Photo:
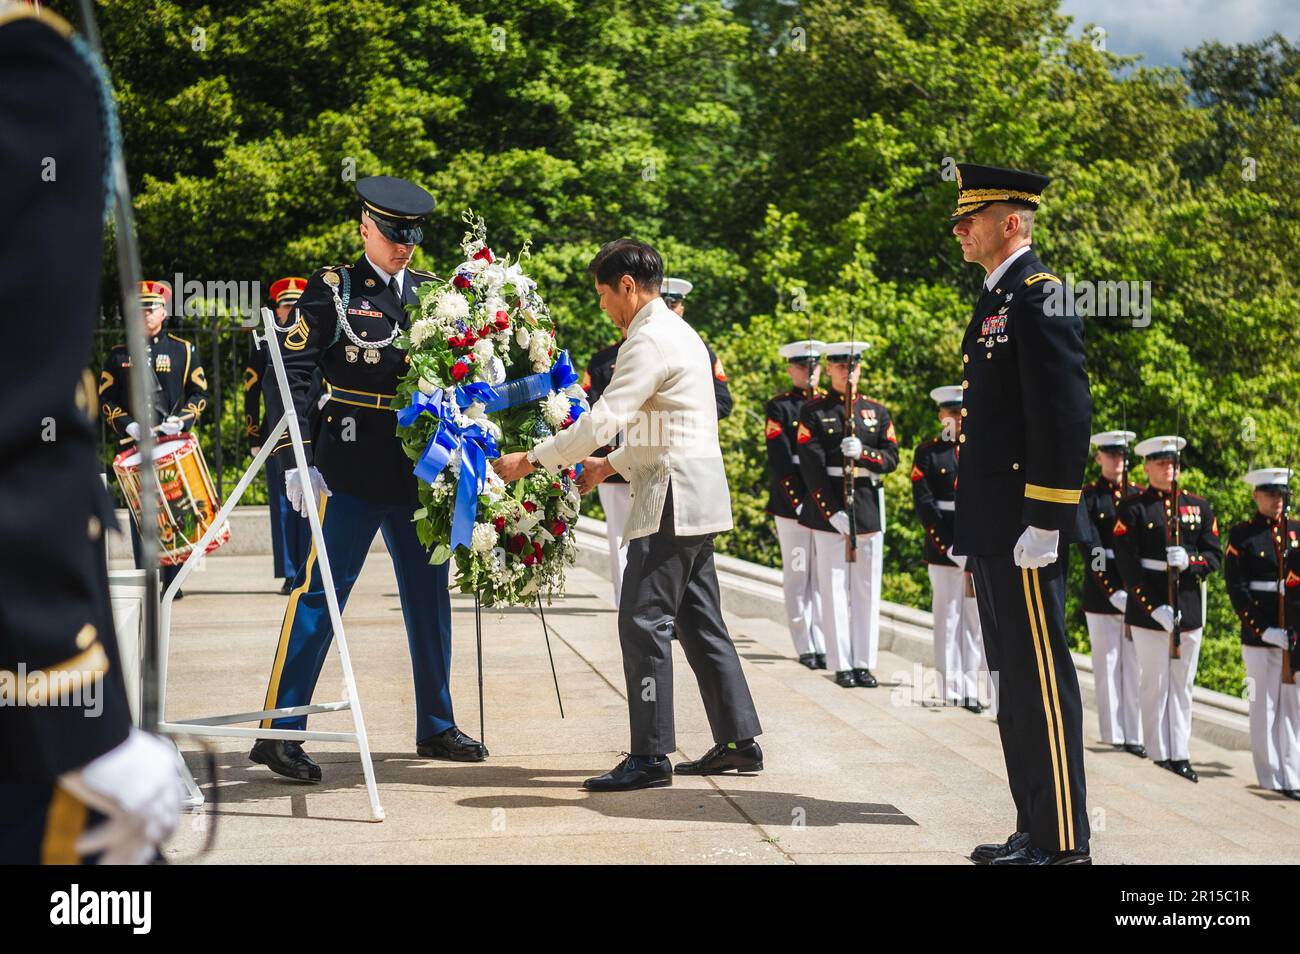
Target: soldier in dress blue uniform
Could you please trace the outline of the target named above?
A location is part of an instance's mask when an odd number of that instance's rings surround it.
[[[986,669],[978,611],[964,556],[952,553],[957,477],[957,442],[961,431],[963,390],[959,385],[934,388],[929,395],[937,403],[942,432],[915,448],[911,478],[915,512],[925,531],[923,550],[931,583],[935,664],[943,702],[979,714],[984,710],[979,691]]]
[[[1065,629],[1065,554],[1059,548],[1079,536],[1079,504],[1090,429],[1091,401],[1084,361],[1082,323],[1066,309],[1056,307],[1060,281],[1047,271],[1031,249],[1034,216],[1049,179],[1033,173],[959,163],[957,207],[952,228],[966,261],[980,264],[987,272],[962,344],[965,394],[953,552],[965,556],[973,575],[989,668],[997,677],[998,722],[1017,819],[1017,831],[1004,843],[977,846],[970,857],[979,864],[1090,864],[1082,737],[1082,705]]]
[[[1140,672],[1135,643],[1123,619],[1128,597],[1115,560],[1112,534],[1119,508],[1126,498],[1140,494],[1144,489],[1125,480],[1126,447],[1137,435],[1128,431],[1109,431],[1093,435],[1091,441],[1097,448],[1095,459],[1101,471],[1099,478],[1084,488],[1082,499],[1088,518],[1086,535],[1076,544],[1085,566],[1083,604],[1090,640],[1101,740],[1145,759],[1140,712]]]
[[[281,594],[289,595],[299,570],[305,563],[310,546],[309,525],[293,509],[287,498],[283,468],[273,454],[266,462],[265,473],[268,489],[274,573],[282,582]],[[260,451],[264,437],[274,425],[261,411],[264,390],[277,388],[276,382],[265,374],[270,361],[266,350],[256,339],[250,343],[247,364],[244,371],[244,400],[245,434],[249,442],[249,456],[255,456]],[[270,293],[276,304],[275,312],[280,351],[284,352],[283,337],[293,328],[292,309],[306,287],[306,278],[286,277],[271,284]],[[268,408],[279,405],[278,394],[266,403]]]
[[[139,290],[151,365],[150,379],[157,383],[153,407],[155,419],[147,425],[160,435],[172,436],[192,429],[206,409],[208,396],[206,377],[196,346],[186,339],[164,331],[172,296],[171,288],[165,282],[141,281]],[[141,435],[141,425],[131,415],[130,374],[131,361],[127,346],[123,343],[111,349],[102,368],[99,389],[103,416],[123,445],[133,444]],[[132,544],[136,566],[140,568],[142,556],[138,529],[132,520]],[[180,565],[161,567],[164,590],[180,571]],[[178,591],[175,598],[180,599],[184,594]]]
[[[1128,595],[1124,620],[1131,629],[1139,660],[1142,725],[1146,748],[1157,765],[1196,783],[1199,777],[1189,763],[1192,695],[1204,623],[1201,582],[1219,568],[1222,556],[1217,521],[1209,502],[1178,487],[1178,500],[1173,500],[1173,481],[1177,479],[1180,453],[1187,443],[1182,437],[1167,434],[1139,442],[1134,449],[1143,457],[1149,488],[1121,504],[1112,535],[1117,565]],[[1175,606],[1181,614],[1181,628],[1175,641]],[[1177,571],[1177,592],[1173,594],[1174,572]]]
[[[1288,625],[1285,604],[1288,563],[1300,560],[1300,521],[1282,518],[1291,474],[1285,467],[1251,470],[1243,479],[1252,486],[1257,512],[1250,520],[1231,528],[1223,562],[1228,595],[1241,621],[1242,653],[1250,685],[1250,723],[1253,757],[1259,786],[1300,801],[1300,690],[1287,657],[1294,657],[1294,635]]]
[[[615,607],[620,604],[622,582],[627,560],[627,545],[624,539],[624,530],[630,507],[630,486],[623,476],[615,472],[596,487],[605,517]],[[621,340],[597,351],[589,361],[582,382],[590,406],[595,404],[612,379],[619,350],[622,344]],[[730,414],[733,403],[722,362],[706,342],[706,347],[713,372],[717,414],[720,421]],[[677,278],[668,278],[661,284],[661,298],[679,317],[684,316],[684,297],[694,288],[691,282]],[[616,436],[613,442],[598,449],[592,456],[605,457],[618,446],[621,436]]]
[[[825,346],[823,342],[811,339],[784,344],[778,353],[786,360],[792,388],[771,398],[765,406],[765,429],[769,490],[767,512],[774,517],[782,558],[784,603],[791,634],[799,662],[810,669],[827,669],[825,638],[820,619],[821,607],[815,572],[814,531],[799,524],[798,518],[807,497],[807,488],[800,471],[797,435],[800,413],[805,402],[821,395],[817,385],[820,374],[819,356]]]
[[[313,275],[293,310],[294,324],[283,340],[285,370],[301,429],[307,435],[314,410],[313,375],[320,369],[329,401],[320,409],[315,436],[305,447],[314,499],[304,499],[288,434],[274,448],[286,470],[286,494],[299,514],[309,505],[318,508],[340,610],[344,607],[376,532],[381,531],[394,564],[414,675],[416,707],[415,746],[420,757],[482,762],[488,750],[456,728],[450,695],[451,617],[447,562],[430,566],[428,553],[417,537],[412,515],[418,504],[416,479],[398,436],[392,400],[408,359],[393,343],[410,321],[406,307],[417,302],[416,288],[434,276],[407,267],[414,248],[423,238],[422,221],[435,204],[428,192],[409,181],[378,175],[357,182],[364,253],[355,263],[322,268]],[[308,705],[333,635],[314,545],[291,593],[273,662],[265,703],[266,709]],[[254,745],[249,758],[289,778],[319,782],[322,771],[296,741],[262,739]],[[262,728],[305,729],[305,716],[264,720]]]
[[[813,531],[816,581],[820,594],[829,668],[835,669],[835,683],[844,688],[874,688],[878,683],[872,672],[878,653],[881,576],[883,560],[883,522],[881,480],[899,464],[897,441],[891,415],[882,404],[858,393],[853,409],[851,434],[845,434],[846,391],[857,386],[861,355],[868,345],[862,341],[829,343],[824,349],[831,386],[824,394],[807,400],[801,410],[796,436],[802,476],[809,492],[798,518],[801,526]],[[856,461],[852,499],[846,499],[844,470],[848,461]],[[846,555],[846,537],[856,530],[856,560],[850,564]],[[850,524],[848,507],[853,507],[855,527]]]

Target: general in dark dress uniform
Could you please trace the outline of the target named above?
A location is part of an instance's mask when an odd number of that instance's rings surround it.
[[[6,211],[6,227],[0,234],[0,331],[11,344],[31,336],[32,289],[41,289],[41,319],[56,336],[23,351],[10,350],[0,384],[0,631],[0,864],[151,860],[180,817],[174,749],[132,726],[115,636],[107,579],[104,532],[114,518],[97,455],[97,401],[94,373],[86,367],[99,310],[106,151],[100,85],[71,42],[72,27],[52,13],[0,2],[0,180],[0,206]],[[77,842],[110,814],[117,834],[90,855]],[[57,162],[57,185],[40,180],[43,161]],[[129,779],[133,799],[119,798]]]
[[[629,485],[628,480],[616,471],[598,486],[597,490],[606,522],[611,578],[613,585],[615,606],[620,605],[623,579],[627,560],[627,545],[624,532],[630,508]],[[619,350],[622,344],[621,340],[598,350],[589,361],[582,382],[590,406],[594,405],[612,380]],[[719,421],[730,415],[733,403],[722,361],[705,343],[712,370],[717,413]],[[684,279],[670,278],[665,280],[661,288],[661,296],[670,309],[680,317],[684,315],[684,299],[694,286]],[[605,457],[620,444],[621,434],[613,442],[598,449],[592,456]]]
[[[139,292],[140,303],[148,333],[149,379],[157,384],[153,399],[153,420],[146,425],[160,435],[172,435],[191,430],[198,422],[207,407],[208,393],[205,373],[196,347],[192,342],[166,331],[167,314],[173,293],[165,282],[141,281]],[[140,436],[142,424],[133,418],[130,385],[131,358],[126,345],[122,343],[110,350],[101,372],[99,391],[102,414],[122,445],[132,445]],[[135,565],[142,568],[142,551],[138,530],[133,519],[131,527]],[[167,587],[182,568],[177,565],[161,567],[163,588]]]
[[[1137,435],[1127,431],[1108,431],[1091,436],[1102,475],[1083,489],[1082,499],[1088,520],[1083,538],[1076,544],[1084,565],[1083,606],[1089,634],[1101,740],[1143,758],[1147,755],[1142,742],[1139,689],[1140,672],[1135,643],[1123,620],[1128,597],[1115,560],[1112,534],[1120,504],[1127,498],[1141,493],[1143,488],[1127,481],[1127,446]]]
[[[803,403],[796,437],[800,470],[809,493],[799,514],[799,524],[813,532],[816,582],[820,595],[828,663],[839,686],[873,688],[878,684],[871,670],[877,664],[881,578],[883,562],[883,476],[898,468],[898,444],[891,416],[883,404],[859,394],[853,403],[852,428],[846,428],[846,389],[856,388],[864,342],[837,342],[824,348],[832,385],[825,393]],[[852,500],[845,498],[845,468],[851,460],[855,468]],[[856,537],[856,559],[851,563],[846,556],[846,539],[852,529]],[[851,506],[855,520],[851,528],[848,511]]]
[[[1146,748],[1156,764],[1194,782],[1199,780],[1188,759],[1192,722],[1191,701],[1204,623],[1202,582],[1220,567],[1221,551],[1217,521],[1208,500],[1179,489],[1175,502],[1171,480],[1177,477],[1179,453],[1187,441],[1173,435],[1148,438],[1134,448],[1144,459],[1149,488],[1121,504],[1112,535],[1118,568],[1128,594],[1125,619],[1132,632],[1139,659],[1142,725]],[[1175,607],[1181,614],[1179,632],[1175,640]]]
[[[818,396],[819,356],[826,345],[822,341],[808,339],[783,345],[779,353],[785,359],[793,387],[771,398],[765,405],[765,436],[769,492],[766,510],[774,518],[782,559],[784,603],[791,635],[800,663],[812,669],[827,668],[825,637],[820,617],[821,601],[816,585],[814,532],[797,521],[807,495],[807,489],[799,465],[800,460],[797,436],[800,414],[805,403]]]
[[[914,452],[911,476],[914,510],[925,531],[923,550],[932,587],[932,606],[934,654],[940,697],[945,704],[959,706],[977,714],[983,711],[981,684],[988,677],[977,606],[965,567],[966,557],[951,553],[955,520],[955,499],[958,476],[957,455],[964,390],[959,386],[944,386],[933,389],[929,395],[937,404],[942,433],[920,444]]]
[[[321,268],[310,279],[294,310],[294,325],[282,340],[285,370],[301,430],[306,436],[316,413],[313,380],[319,370],[329,399],[320,411],[314,436],[305,446],[340,611],[344,608],[376,532],[381,532],[394,564],[414,675],[416,708],[415,737],[419,755],[481,762],[487,750],[456,728],[450,695],[451,617],[447,562],[432,566],[410,518],[418,505],[416,477],[399,441],[392,401],[407,364],[406,353],[392,344],[411,321],[405,307],[417,303],[416,288],[434,276],[405,267],[422,236],[421,222],[435,202],[425,190],[405,180],[380,175],[357,182],[366,253],[353,264]],[[291,592],[272,665],[265,705],[268,710],[309,704],[333,634],[314,544]],[[317,782],[321,770],[296,741],[259,740],[249,757],[288,777]],[[303,501],[288,433],[274,448],[286,472],[287,493],[297,509],[317,505],[316,499]],[[305,715],[264,721],[262,728],[306,729]]]
[[[291,592],[294,579],[305,563],[310,546],[309,525],[294,510],[287,499],[283,468],[276,455],[267,458],[265,469],[270,516],[273,564],[275,576],[283,581],[281,592],[286,595]],[[264,437],[274,425],[262,411],[264,392],[269,390],[275,395],[265,403],[267,407],[279,406],[277,384],[267,373],[268,353],[258,337],[250,342],[244,377],[244,420],[250,455],[255,456],[261,448]],[[286,277],[271,284],[270,293],[276,304],[276,329],[281,353],[285,350],[283,342],[286,334],[293,329],[292,310],[306,286],[306,278]]]
[[[1300,558],[1300,521],[1283,518],[1290,473],[1285,467],[1252,470],[1243,478],[1252,488],[1258,512],[1249,520],[1230,529],[1223,565],[1228,595],[1241,621],[1242,652],[1249,682],[1250,726],[1254,764],[1259,786],[1300,800],[1300,690],[1284,657],[1293,655],[1293,636],[1288,627],[1285,606],[1287,564]]]
[[[998,722],[1017,819],[1017,832],[1006,843],[978,846],[971,856],[978,863],[1011,864],[1090,863],[1082,739],[1082,706],[1065,630],[1065,544],[1077,538],[1080,496],[1090,430],[1091,400],[1084,358],[1082,322],[1066,309],[1049,308],[1050,289],[1060,284],[1030,249],[1033,216],[1048,178],[1031,173],[965,164],[958,165],[958,202],[953,229],[967,260],[983,264],[987,274],[962,343],[964,401],[953,552],[967,556],[977,595],[989,668],[997,676]]]

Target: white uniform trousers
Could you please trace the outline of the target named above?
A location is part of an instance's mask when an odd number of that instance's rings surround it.
[[[803,655],[809,653],[825,654],[826,650],[825,636],[821,624],[821,598],[816,585],[814,531],[799,524],[796,519],[776,515],[775,520],[782,558],[784,605],[796,654]]]
[[[965,596],[965,572],[959,567],[927,564],[932,587],[932,601],[934,656],[940,694],[943,701],[950,704],[962,704],[968,699],[981,699],[980,686],[986,666],[976,599]]]
[[[613,584],[615,606],[619,606],[623,577],[627,562],[627,546],[623,535],[630,508],[630,484],[617,482],[602,482],[597,488],[602,507],[605,513],[609,551],[611,580]]]
[[[1143,740],[1140,704],[1140,671],[1135,640],[1123,638],[1123,614],[1085,613],[1090,641],[1101,740],[1106,743],[1141,745]]]
[[[1130,626],[1140,666],[1141,725],[1148,754],[1153,761],[1188,760],[1192,718],[1192,694],[1202,635],[1201,628],[1181,632],[1181,658],[1170,659],[1170,636],[1166,631]]]
[[[1252,752],[1259,786],[1271,790],[1300,789],[1300,686],[1282,683],[1282,652],[1279,648],[1242,645],[1242,652],[1252,691],[1249,712]]]
[[[816,568],[816,585],[821,596],[821,626],[824,631],[829,670],[836,671],[876,667],[878,649],[883,533],[858,534],[857,560],[850,565],[845,558],[845,536],[832,531],[815,531],[814,551]]]

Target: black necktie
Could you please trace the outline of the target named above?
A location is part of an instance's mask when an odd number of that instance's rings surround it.
[[[401,290],[395,275],[389,278],[388,288],[396,300],[400,303],[401,301]]]

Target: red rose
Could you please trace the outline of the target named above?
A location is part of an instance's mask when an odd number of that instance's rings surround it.
[[[458,273],[453,279],[453,285],[458,288],[467,289],[471,287],[471,281],[466,277]]]
[[[493,522],[496,529],[499,532],[503,530],[507,521],[503,516],[498,516]]]
[[[473,330],[469,330],[461,339],[461,347],[471,347],[476,343],[478,339]]]
[[[529,513],[533,513],[537,508],[536,502],[528,501],[524,501],[523,504],[524,509]]]
[[[497,329],[503,330],[509,326],[509,317],[506,311],[498,310],[495,315],[495,324]]]
[[[508,548],[511,552],[518,553],[522,551],[527,544],[527,538],[522,534],[516,534],[509,539],[508,544]]]
[[[461,358],[451,367],[451,375],[456,381],[460,381],[468,374],[469,370],[468,364]]]
[[[567,527],[563,520],[555,519],[551,526],[550,531],[556,538],[563,536],[567,529]]]
[[[489,263],[493,263],[493,255],[490,249],[485,246],[473,255],[473,260],[485,260]]]
[[[490,324],[485,324],[478,334],[480,338],[486,338],[492,334],[494,330],[493,326]]]
[[[562,489],[561,485],[557,482],[553,482],[551,486],[553,490],[560,490]]]
[[[533,548],[534,555],[537,560],[541,560],[543,555],[543,551],[541,543],[537,541],[534,541]]]

